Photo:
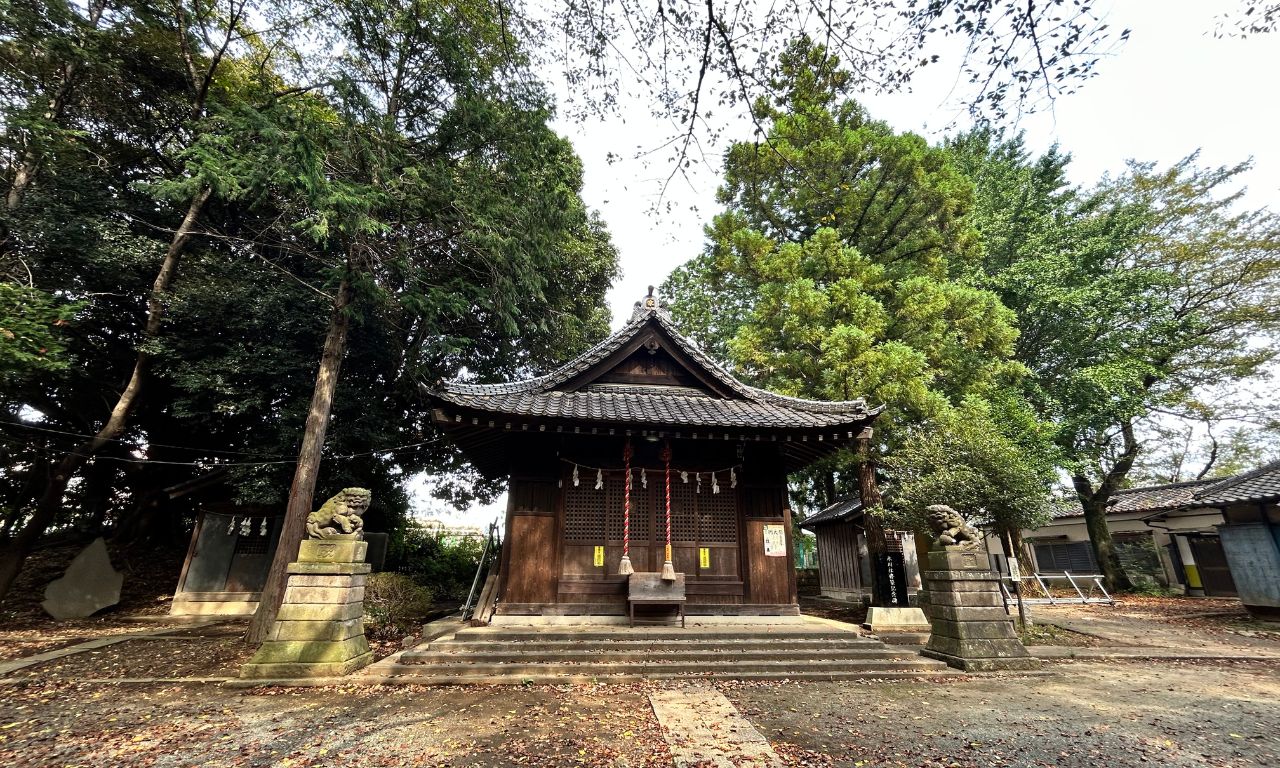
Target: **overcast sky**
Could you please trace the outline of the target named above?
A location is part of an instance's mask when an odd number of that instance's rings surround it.
[[[1226,165],[1254,158],[1246,202],[1251,207],[1280,207],[1280,100],[1275,79],[1280,70],[1280,34],[1243,40],[1213,38],[1215,16],[1229,3],[1188,0],[1118,0],[1108,12],[1112,27],[1132,29],[1129,41],[1113,56],[1099,65],[1097,77],[1055,103],[1052,112],[1023,117],[1018,123],[1033,150],[1040,151],[1056,142],[1073,155],[1072,181],[1089,186],[1107,174],[1121,174],[1127,159],[1154,161],[1166,167],[1198,149],[1204,165]],[[620,252],[623,275],[608,294],[615,328],[625,321],[635,301],[703,247],[703,226],[717,211],[714,196],[722,169],[718,164],[725,145],[706,148],[707,163],[668,185],[661,214],[653,211],[670,168],[663,153],[639,161],[633,156],[671,134],[671,125],[653,118],[644,101],[624,102],[625,117],[579,123],[561,120],[556,127],[572,141],[586,168],[584,199],[601,213]],[[949,102],[956,70],[939,67],[922,75],[911,92],[889,96],[861,95],[874,117],[937,142],[961,113],[954,101]],[[432,515],[478,525],[494,518],[503,505],[450,513],[418,494]],[[726,132],[726,138],[749,138],[752,129],[745,115]],[[623,159],[611,163],[610,153]]]

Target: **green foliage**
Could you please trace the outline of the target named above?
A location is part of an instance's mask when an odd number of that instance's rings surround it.
[[[32,375],[41,371],[57,371],[66,369],[68,362],[65,357],[66,344],[58,328],[69,324],[80,305],[61,301],[42,291],[12,282],[0,281],[0,382]]]
[[[438,599],[456,600],[461,604],[472,584],[484,547],[484,541],[473,538],[459,538],[411,523],[394,532],[389,542],[387,568],[413,577],[416,582],[428,586]]]
[[[936,504],[949,504],[969,520],[994,527],[999,532],[1036,528],[1049,518],[1047,503],[1049,488],[1054,480],[1053,456],[1042,452],[1047,441],[1035,437],[1026,427],[1036,423],[1031,415],[994,407],[982,400],[971,399],[939,417],[911,430],[904,441],[884,461],[890,480],[887,507],[905,529],[927,529],[926,507]]]
[[[357,298],[319,480],[320,491],[356,485],[372,489],[371,530],[395,530],[408,516],[404,480],[420,471],[453,478],[443,486],[457,504],[497,492],[495,483],[477,477],[431,426],[418,387],[465,370],[478,377],[505,377],[545,368],[579,352],[609,330],[604,294],[617,274],[617,253],[602,222],[581,201],[582,169],[568,142],[549,129],[549,99],[524,66],[521,44],[484,3],[281,4],[268,0],[214,8],[201,1],[159,11],[144,4],[115,4],[95,27],[65,3],[38,0],[0,6],[0,76],[0,165],[12,169],[35,140],[41,149],[40,173],[18,209],[0,210],[1,261],[29,264],[35,289],[77,309],[72,326],[54,328],[61,365],[5,387],[0,403],[5,418],[38,410],[43,427],[87,435],[100,428],[143,343],[146,300],[174,230],[202,184],[212,189],[164,300],[161,333],[145,342],[152,374],[119,442],[108,445],[94,470],[102,482],[73,484],[56,525],[123,522],[133,516],[149,492],[192,479],[229,460],[225,493],[238,501],[281,505],[287,495],[334,292],[344,272],[356,274]],[[81,443],[78,437],[4,430],[0,504],[6,534],[31,507],[50,462]],[[81,63],[54,133],[35,130],[71,59]],[[213,73],[199,109],[185,51],[193,52],[194,74]],[[140,446],[161,465],[113,462]],[[239,14],[229,47],[216,58],[229,13]],[[201,18],[210,35],[183,25]]]
[[[832,400],[866,397],[872,404],[888,404],[882,427],[925,418],[1020,371],[1007,360],[1017,335],[1011,314],[994,295],[967,282],[980,257],[976,234],[964,218],[971,199],[971,183],[953,167],[946,152],[911,134],[895,134],[886,124],[872,121],[842,92],[849,76],[823,48],[801,39],[781,56],[774,75],[786,97],[781,105],[757,104],[769,121],[765,143],[738,143],[728,153],[720,198],[727,208],[709,226],[707,252],[675,272],[663,289],[674,298],[673,314],[706,349],[733,362],[738,371],[759,385],[788,394]]]
[[[969,216],[974,188],[946,150],[872,120],[845,92],[851,77],[824,48],[801,38],[786,49],[775,67],[773,88],[786,95],[776,103],[758,102],[757,113],[767,118],[767,136],[763,142],[735,144],[727,154],[725,183],[719,194],[727,209],[708,226],[706,252],[676,271],[662,289],[673,298],[673,314],[700,344],[758,385],[787,394],[826,400],[864,399],[887,410],[877,421],[877,437],[891,452],[902,438],[900,430],[950,416],[951,409],[967,400],[1017,397],[1013,385],[1025,370],[1011,359],[1018,336],[1014,314],[978,282],[984,251]],[[802,505],[827,503],[853,488],[851,463],[872,458],[844,456],[824,464],[799,488],[818,487],[817,498],[802,499]]]
[[[390,572],[369,574],[366,581],[364,602],[365,620],[370,632],[376,637],[389,637],[409,631],[430,611],[434,597],[432,590],[416,581],[409,575]]]

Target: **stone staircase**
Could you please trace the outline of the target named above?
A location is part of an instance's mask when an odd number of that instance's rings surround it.
[[[848,630],[781,625],[765,626],[665,628],[587,627],[492,627],[464,628],[367,668],[361,675],[373,682],[413,684],[487,684],[629,682],[648,679],[829,680],[929,677],[952,674],[946,664],[920,656],[915,650],[888,647],[882,642]]]

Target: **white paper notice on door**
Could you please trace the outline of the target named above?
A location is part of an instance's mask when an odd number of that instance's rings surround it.
[[[784,526],[780,524],[764,524],[763,529],[764,555],[768,556],[781,557],[786,556],[786,543]]]

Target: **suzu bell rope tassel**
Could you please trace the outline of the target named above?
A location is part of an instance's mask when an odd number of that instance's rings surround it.
[[[676,576],[672,559],[671,532],[671,450],[669,440],[664,445],[661,456],[664,462],[665,469],[665,560],[662,568],[661,579],[674,582]]]
[[[635,572],[629,557],[630,504],[632,484],[631,464],[632,450],[629,438],[625,443],[623,453],[625,477],[624,488],[623,551],[618,570],[619,575],[629,575]],[[643,484],[644,475],[642,470],[641,476]]]

